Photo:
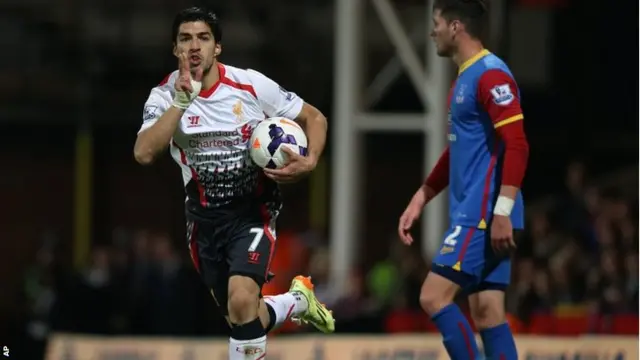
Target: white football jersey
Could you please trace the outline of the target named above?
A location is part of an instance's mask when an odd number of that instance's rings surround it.
[[[221,79],[209,89],[202,91],[185,112],[173,137],[170,146],[171,156],[181,168],[188,203],[197,204],[203,208],[216,208],[231,203],[235,200],[244,200],[262,195],[258,193],[264,191],[262,171],[249,158],[249,140],[253,130],[259,122],[267,117],[282,117],[293,119],[298,116],[302,108],[304,101],[294,93],[286,91],[275,82],[257,71],[241,69],[221,64],[217,64]],[[143,123],[140,132],[152,126],[171,105],[175,93],[174,84],[178,76],[178,71],[173,71],[165,80],[152,90],[144,106]],[[279,204],[279,193],[276,186],[270,186],[274,198],[268,201]]]

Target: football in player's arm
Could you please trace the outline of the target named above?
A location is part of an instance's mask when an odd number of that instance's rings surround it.
[[[175,132],[185,111],[198,95],[203,85],[202,67],[198,67],[194,75],[191,71],[188,58],[185,53],[179,53],[178,57],[179,61],[179,73],[174,85],[175,93],[172,104],[163,100],[162,91],[155,87],[152,91],[146,107],[153,105],[153,110],[162,114],[149,114],[150,118],[160,115],[152,124],[139,133],[134,148],[134,156],[137,162],[143,165],[151,165],[167,147]],[[280,169],[264,169],[266,176],[280,183],[291,183],[299,180],[314,170],[326,144],[327,119],[317,108],[310,104],[303,102],[299,112],[294,120],[302,125],[308,139],[308,156],[302,156],[285,147],[283,149],[289,156],[289,161],[286,166]],[[287,92],[271,79],[255,71],[247,71],[253,80],[258,100],[266,114],[270,116],[283,116],[287,94],[282,95]]]
[[[314,107],[306,103],[299,97],[282,89],[277,83],[256,71],[239,69],[216,62],[221,52],[222,31],[215,13],[198,7],[181,10],[174,19],[172,31],[173,54],[178,58],[178,71],[174,71],[158,86],[153,88],[145,105],[142,124],[134,148],[135,159],[144,166],[153,163],[167,147],[182,171],[186,195],[187,240],[194,265],[231,327],[228,352],[230,360],[260,360],[266,357],[266,333],[290,319],[311,324],[322,332],[329,333],[335,331],[335,321],[329,310],[316,299],[310,278],[296,275],[288,292],[266,298],[260,296],[262,287],[270,276],[269,268],[276,245],[276,236],[273,230],[281,205],[280,194],[273,181],[263,181],[258,167],[246,167],[248,141],[237,145],[191,145],[187,138],[231,129],[242,132],[242,126],[249,128],[265,117],[283,117],[300,122],[308,138],[308,157],[291,154],[291,160],[284,168],[266,175],[279,182],[295,181],[314,169],[323,150],[326,139],[326,118]],[[234,122],[240,117],[234,107],[244,108],[242,122]]]
[[[293,119],[303,127],[308,139],[308,152],[307,156],[303,156],[293,151],[288,147],[281,148],[289,155],[289,161],[286,166],[280,169],[264,169],[265,175],[279,183],[288,183],[297,181],[309,173],[315,168],[320,157],[324,149],[326,141],[327,123],[326,117],[315,107],[304,101],[297,116]],[[261,84],[256,87],[258,98],[268,116],[280,116],[278,110],[282,107],[281,103],[291,101],[289,93],[272,80],[263,75],[253,71],[249,71],[256,79],[255,84]],[[265,89],[262,96],[260,89]]]

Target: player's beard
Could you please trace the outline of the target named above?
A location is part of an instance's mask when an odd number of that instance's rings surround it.
[[[451,57],[453,53],[453,47],[446,45],[442,45],[438,47],[437,48],[437,55],[441,57]]]
[[[451,36],[447,39],[440,42],[440,46],[437,46],[437,52],[438,56],[445,57],[452,57],[455,51],[455,49],[453,41],[454,41],[453,36]]]
[[[194,78],[195,77],[197,70],[198,66],[202,66],[203,68],[203,76],[206,76],[214,65],[214,61],[213,60],[210,64],[206,65],[203,63],[194,68],[191,68],[191,74]]]
[[[203,66],[203,76],[206,76],[210,71],[215,63],[215,59],[208,64],[208,66]]]

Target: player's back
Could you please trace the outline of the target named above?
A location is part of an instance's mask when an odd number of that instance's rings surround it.
[[[480,100],[479,95],[484,77],[495,71],[505,72],[511,78],[511,72],[505,63],[496,56],[485,50],[461,66],[458,77],[451,90],[449,98],[449,132],[448,137],[450,149],[450,215],[452,224],[474,227],[486,228],[492,215],[492,211],[501,183],[501,168],[504,152],[504,145],[497,135],[495,129],[499,124],[493,123],[487,110]],[[489,90],[495,103],[508,105],[518,94],[512,94],[508,87],[495,86]],[[517,229],[523,227],[523,197],[518,193],[515,206],[511,216],[513,226]]]

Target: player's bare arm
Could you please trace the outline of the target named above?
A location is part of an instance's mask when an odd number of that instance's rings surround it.
[[[142,165],[151,165],[163,151],[167,148],[185,110],[173,107],[170,107],[159,119],[154,125],[140,133],[137,138],[134,147],[134,156],[137,162]]]
[[[494,208],[494,215],[491,227],[492,244],[496,252],[504,252],[512,250],[516,247],[513,237],[513,228],[509,217],[514,206],[526,170],[529,148],[524,129],[523,122],[524,118],[520,104],[516,85],[511,76],[500,70],[492,70],[485,73],[481,79],[479,89],[481,101],[491,118],[497,135],[504,144],[505,149],[500,192]]]
[[[157,158],[168,146],[180,122],[180,120],[185,111],[200,91],[202,76],[202,69],[200,68],[196,71],[195,76],[191,75],[189,63],[186,53],[178,53],[179,65],[179,76],[175,83],[175,89],[176,93],[173,104],[158,120],[155,124],[140,133],[137,138],[134,147],[134,156],[137,162],[143,165],[151,165]]]
[[[315,107],[305,102],[300,113],[296,119],[293,119],[300,124],[304,129],[308,139],[308,153],[307,157],[312,161],[315,166],[323,151],[326,143],[327,123],[327,118]]]
[[[442,154],[438,161],[421,187],[417,191],[412,198],[409,204],[401,216],[398,225],[398,234],[401,241],[407,245],[411,245],[414,241],[410,233],[413,224],[418,220],[423,209],[429,201],[434,198],[448,186],[449,182],[449,170],[450,154],[448,146]]]
[[[264,169],[266,176],[280,183],[291,183],[299,180],[314,170],[326,144],[327,120],[325,116],[315,107],[305,102],[299,114],[294,120],[302,126],[308,138],[308,152],[307,156],[303,156],[286,147],[282,149],[289,155],[289,163],[284,167],[280,169]]]

